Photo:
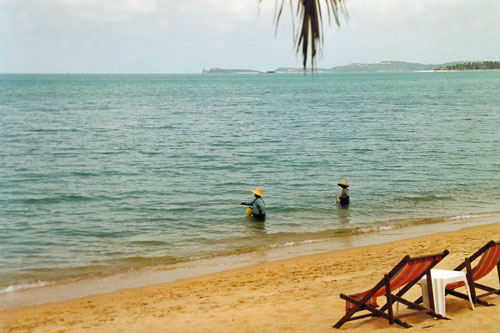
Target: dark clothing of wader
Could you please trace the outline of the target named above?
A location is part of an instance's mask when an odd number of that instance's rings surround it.
[[[255,220],[260,221],[265,221],[266,215],[266,211],[265,204],[262,198],[260,197],[254,199],[251,203],[247,203],[243,202],[244,205],[252,207],[252,216]]]
[[[349,192],[347,188],[343,188],[341,194],[339,198],[339,202],[341,207],[345,207],[345,206],[349,205],[350,199]]]
[[[340,205],[343,207],[349,205],[349,201],[350,201],[348,196],[346,197],[340,197]]]

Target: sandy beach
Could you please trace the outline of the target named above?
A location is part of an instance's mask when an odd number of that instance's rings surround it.
[[[345,303],[339,298],[339,293],[349,293],[360,292],[370,288],[406,254],[415,256],[440,252],[447,248],[451,253],[435,268],[451,269],[490,240],[500,240],[500,224],[491,224],[376,245],[347,249],[277,261],[161,284],[86,297],[67,301],[10,309],[0,312],[0,331],[5,332],[72,332],[89,331],[112,332],[137,331],[150,332],[223,332],[334,332],[333,324],[343,315]],[[425,328],[447,332],[496,331],[500,317],[500,308],[477,305],[473,312],[469,303],[447,295],[446,308],[447,316],[453,320],[436,320],[424,314],[404,319],[414,327],[409,330],[419,331]],[[396,325],[391,327],[387,321],[379,318],[373,318],[346,323],[340,330],[379,331],[389,332],[406,330]],[[482,280],[487,285],[498,286],[498,275],[494,271]],[[420,294],[420,288],[416,286],[410,290],[410,296],[417,298]],[[490,296],[487,300],[500,305],[500,296]]]

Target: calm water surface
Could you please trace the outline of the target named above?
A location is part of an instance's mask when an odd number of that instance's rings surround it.
[[[176,262],[362,232],[497,213],[500,209],[500,72],[473,72],[469,73],[397,73],[314,75],[0,75],[0,290],[11,290],[15,287],[106,274],[147,266],[166,265]],[[265,224],[254,223],[237,203],[250,200],[253,188],[262,186],[269,215]],[[349,180],[352,199],[349,209],[337,209],[333,195],[341,191],[335,184],[344,178]]]

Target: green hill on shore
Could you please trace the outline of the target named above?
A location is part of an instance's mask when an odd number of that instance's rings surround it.
[[[354,63],[342,66],[338,66],[331,68],[315,68],[314,72],[318,74],[325,73],[358,73],[381,72],[407,72],[430,71],[463,70],[496,70],[500,69],[500,61],[460,62],[459,61],[440,64],[426,64],[398,61],[382,61],[382,62],[370,64],[358,63]],[[274,70],[262,71],[247,69],[232,69],[212,68],[208,70],[203,69],[202,74],[272,74],[276,73],[281,74],[303,74],[305,70],[301,67],[280,67]],[[306,73],[312,72],[311,68],[306,68]]]

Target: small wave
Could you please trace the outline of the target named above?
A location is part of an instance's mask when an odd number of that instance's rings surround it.
[[[34,129],[28,130],[28,132],[39,133],[65,133],[63,132],[71,133],[75,133],[80,132],[80,130],[75,128],[76,129],[68,129],[64,128],[58,129],[51,129],[45,128],[47,129]]]
[[[148,267],[155,266],[168,265],[176,263],[180,261],[180,259],[176,257],[172,256],[128,256],[130,257],[125,257],[113,259],[100,260],[96,260],[92,263],[98,266],[105,265],[109,267],[113,267],[113,272],[120,271],[125,268],[127,270],[133,270],[137,269],[141,267]]]
[[[455,200],[455,198],[448,196],[437,196],[431,195],[429,196],[408,197],[397,198],[394,200],[398,201],[409,202],[413,203],[426,202],[438,201]]]
[[[307,239],[305,240],[299,241],[293,242],[295,241],[291,241],[279,244],[279,243],[272,244],[268,247],[270,248],[287,247],[289,247],[302,244],[309,244],[318,242],[322,241],[320,239],[316,240],[311,239]]]
[[[162,152],[154,151],[139,151],[139,153],[146,156],[151,156],[160,155],[164,154]]]
[[[48,204],[52,203],[69,202],[91,201],[95,199],[95,198],[90,197],[81,195],[66,195],[68,196],[51,197],[35,198],[31,198],[25,199],[24,198],[23,203],[28,204]]]
[[[479,215],[473,214],[469,215],[458,215],[451,218],[451,220],[465,220],[477,218],[492,216],[496,216],[493,214],[481,214]]]
[[[291,246],[295,245],[295,242],[288,242],[284,244],[277,243],[271,244],[267,247],[272,248],[276,248],[280,247]]]
[[[95,154],[100,155],[112,155],[125,154],[127,153],[127,149],[122,149],[124,150],[105,151],[99,151],[95,152]],[[130,151],[132,151],[131,148]]]
[[[470,219],[476,216],[472,215],[457,215],[459,216],[452,217],[451,220],[461,220]]]
[[[391,230],[397,228],[397,226],[385,225],[379,225],[381,226],[370,227],[360,228],[359,231],[363,233],[371,232],[376,231],[384,231]]]
[[[151,246],[163,246],[168,245],[168,243],[163,241],[156,241],[153,240],[149,241],[131,241],[130,244],[138,245]]]
[[[25,289],[37,288],[38,287],[43,287],[51,284],[51,283],[43,281],[37,281],[39,282],[23,284],[15,285],[11,285],[5,288],[1,289],[0,290],[0,294],[12,292]]]
[[[88,172],[80,171],[76,171],[71,173],[72,176],[83,177],[90,177],[99,176],[99,174],[95,172]]]

